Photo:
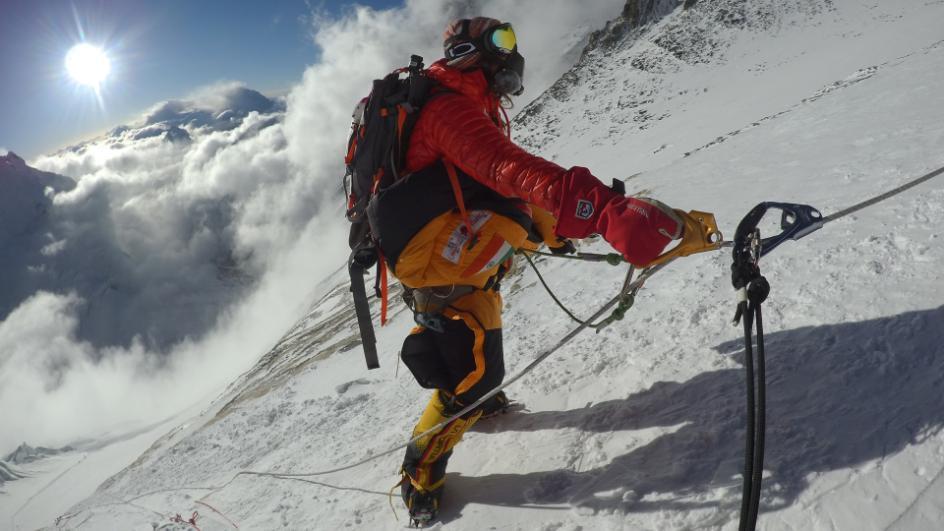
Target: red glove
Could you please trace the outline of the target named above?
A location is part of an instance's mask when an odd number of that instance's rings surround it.
[[[605,186],[584,168],[576,167],[564,173],[561,207],[555,214],[558,220],[557,231],[558,235],[571,238],[582,238],[597,232],[631,263],[641,267],[655,259],[670,242],[681,237],[684,229],[683,220],[670,208],[661,202],[647,198],[626,197]]]

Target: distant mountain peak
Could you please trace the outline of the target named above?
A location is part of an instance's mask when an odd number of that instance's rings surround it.
[[[69,446],[59,449],[55,449],[43,447],[32,447],[25,442],[3,459],[8,463],[19,465],[29,463],[54,455],[73,450]]]
[[[16,167],[14,168],[26,167],[25,161],[15,153],[12,151],[10,151],[5,154],[7,155],[0,156],[0,167],[6,166],[7,167]]]

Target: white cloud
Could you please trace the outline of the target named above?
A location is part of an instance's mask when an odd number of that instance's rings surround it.
[[[346,223],[341,215],[340,184],[343,152],[354,103],[369,91],[370,81],[405,63],[413,52],[422,54],[430,64],[441,55],[441,32],[449,18],[481,14],[514,22],[526,61],[526,95],[518,100],[518,109],[549,86],[575,58],[585,33],[619,14],[623,0],[596,1],[592,7],[564,0],[484,1],[458,5],[431,0],[411,0],[402,8],[380,11],[357,7],[338,19],[313,18],[313,38],[323,51],[319,63],[310,66],[286,99],[287,109],[229,81],[203,89],[182,100],[157,104],[134,126],[117,128],[108,135],[70,150],[39,158],[33,165],[77,179],[76,189],[53,194],[49,215],[17,258],[16,279],[30,290],[0,324],[0,409],[4,415],[0,452],[24,440],[34,444],[63,444],[125,422],[164,416],[224,386],[269,348],[302,312],[317,282],[340,265],[346,255]]]

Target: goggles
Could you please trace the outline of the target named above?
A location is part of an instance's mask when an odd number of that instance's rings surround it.
[[[479,50],[480,47],[499,56],[509,55],[515,51],[517,43],[514,31],[510,23],[505,23],[493,27],[486,31],[480,38],[473,41],[462,41],[448,47],[445,51],[446,58],[451,60],[474,53]]]
[[[483,36],[483,40],[486,48],[498,53],[505,54],[509,54],[515,51],[517,43],[515,33],[510,23],[504,23],[487,30]]]

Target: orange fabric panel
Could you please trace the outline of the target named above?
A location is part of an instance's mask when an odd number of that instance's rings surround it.
[[[558,237],[556,233],[557,220],[552,213],[535,205],[531,205],[533,226],[541,236],[545,244],[552,246],[558,245]]]
[[[485,330],[496,330],[502,327],[501,317],[502,307],[502,299],[500,293],[493,290],[484,291],[478,290],[452,302],[449,306],[453,309],[452,311],[460,312],[474,316],[476,322],[478,326]],[[448,313],[446,317],[452,317]]]
[[[495,253],[488,254],[488,242],[497,237],[516,249],[522,247],[527,238],[527,232],[519,225],[510,219],[487,211],[475,210],[468,213],[471,222],[478,235],[478,243],[469,248],[470,237],[460,214],[456,212],[447,212],[434,219],[412,238],[398,258],[395,271],[397,276],[404,285],[415,288],[458,284],[482,287],[498,270],[498,263],[487,269],[479,271]],[[484,260],[478,269],[471,269],[471,275],[463,276],[477,260]]]

